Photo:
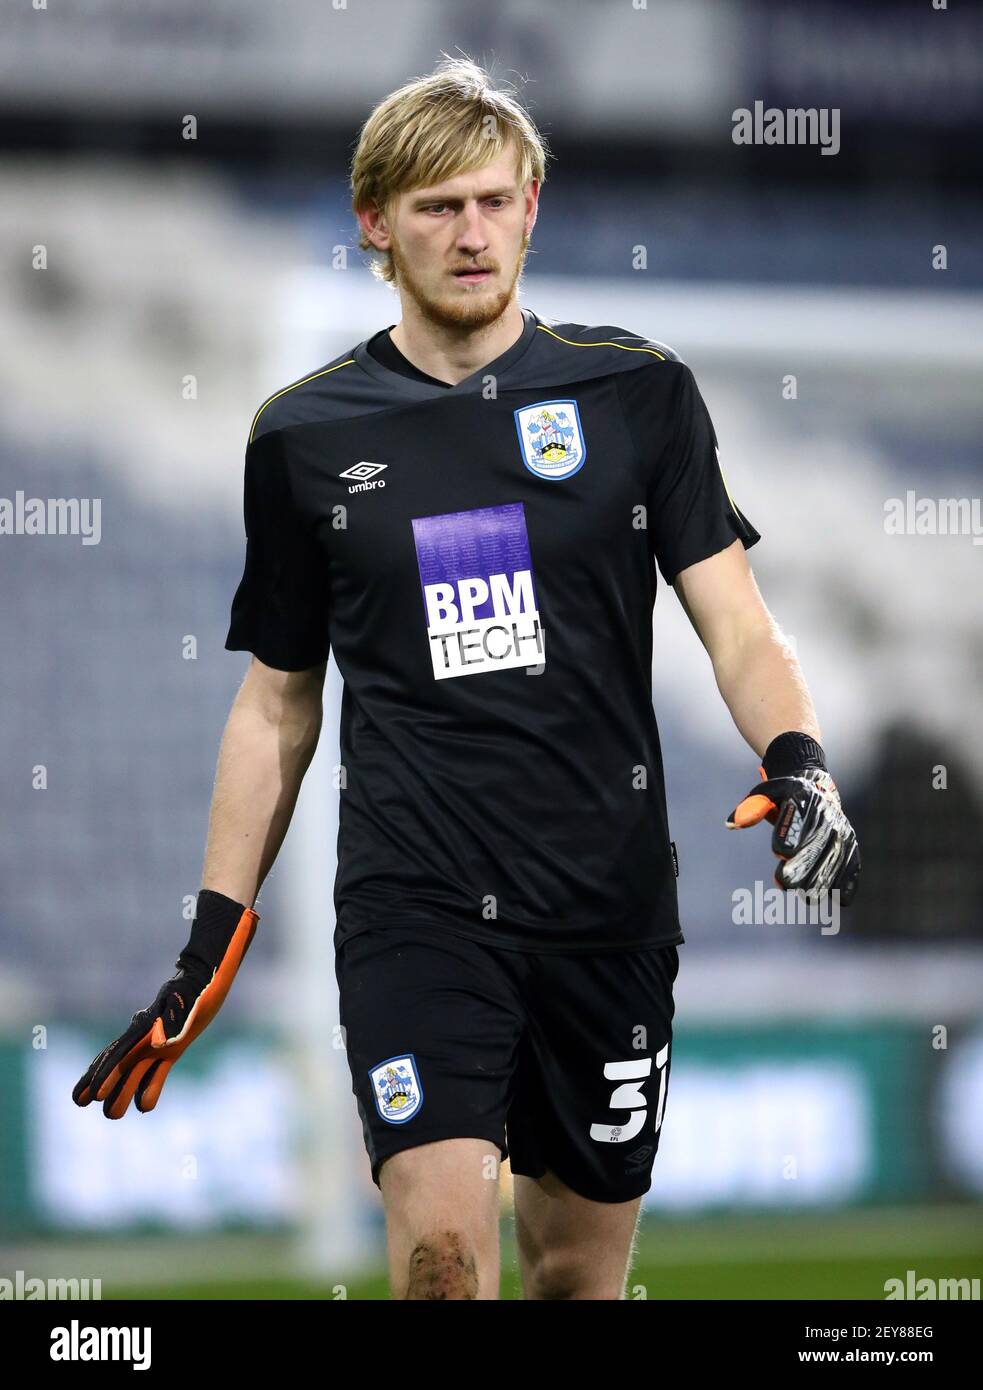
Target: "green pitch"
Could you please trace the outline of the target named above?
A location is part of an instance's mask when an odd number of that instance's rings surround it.
[[[628,1283],[627,1298],[723,1300],[732,1299],[883,1299],[885,1281],[914,1268],[920,1278],[983,1278],[983,1215],[979,1208],[939,1207],[817,1216],[702,1218],[693,1221],[647,1216]],[[267,1276],[254,1263],[248,1274],[239,1259],[231,1266],[243,1270],[243,1276],[136,1282],[104,1280],[103,1297],[186,1299],[335,1299],[340,1285],[349,1300],[386,1300],[389,1294],[384,1268],[368,1276],[311,1281],[283,1275]],[[511,1299],[521,1296],[508,1226],[504,1227],[502,1298]]]
[[[759,1262],[744,1264],[678,1266],[667,1272],[665,1266],[640,1262],[631,1278],[628,1297],[640,1297],[635,1288],[643,1286],[649,1299],[718,1300],[818,1299],[825,1300],[882,1298],[885,1279],[905,1276],[895,1260],[854,1260],[847,1264],[833,1258],[827,1261],[784,1262],[764,1266]],[[268,1281],[230,1281],[109,1289],[105,1297],[163,1299],[332,1300],[332,1286],[289,1280]],[[388,1300],[388,1284],[383,1273],[373,1279],[354,1281],[346,1287],[350,1300]],[[941,1254],[918,1258],[918,1276],[950,1277],[955,1266],[951,1257]],[[514,1300],[520,1297],[517,1275],[503,1278],[502,1298]],[[983,1257],[975,1261],[975,1277],[983,1272]]]

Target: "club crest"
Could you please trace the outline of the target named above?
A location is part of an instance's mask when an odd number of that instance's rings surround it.
[[[423,1102],[423,1094],[412,1053],[388,1059],[369,1071],[379,1115],[390,1124],[403,1124],[419,1111]]]
[[[586,450],[576,400],[553,400],[517,409],[514,413],[524,462],[527,468],[539,477],[554,481],[566,479],[580,470],[586,458]]]

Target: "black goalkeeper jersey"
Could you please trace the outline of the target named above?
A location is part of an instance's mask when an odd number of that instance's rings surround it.
[[[336,940],[387,923],[436,927],[501,946],[538,952],[640,949],[681,940],[658,732],[651,699],[652,615],[659,569],[666,580],[739,539],[749,547],[759,535],[733,503],[719,468],[713,427],[691,372],[668,347],[618,328],[546,323],[525,308],[523,334],[503,355],[452,387],[394,370],[360,345],[268,399],[253,420],[245,461],[246,560],[225,644],[280,670],[301,670],[324,662],[332,648],[343,679]]]

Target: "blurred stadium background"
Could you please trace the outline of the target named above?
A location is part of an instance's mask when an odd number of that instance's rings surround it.
[[[104,1295],[385,1297],[381,1208],[370,1180],[339,1035],[331,946],[340,678],[330,666],[324,736],[283,854],[258,903],[264,922],[223,1017],[172,1076],[159,1112],[112,1125],[71,1105],[70,1090],[95,1051],[154,993],[185,941],[187,904],[197,890],[218,737],[247,658],[222,649],[242,556],[241,483],[244,442],[254,410],[273,391],[399,317],[394,296],[371,279],[354,247],[345,166],[359,124],[382,95],[458,48],[514,78],[555,150],[521,299],[545,318],[615,325],[671,343],[693,367],[715,420],[729,485],[764,537],[751,558],[767,600],[796,644],[820,711],[828,754],[864,846],[864,889],[840,927],[735,921],[735,892],[771,887],[767,837],[727,836],[722,820],[757,773],[717,694],[709,665],[671,593],[659,595],[653,692],[663,738],[684,925],[672,1088],[630,1296],[880,1298],[888,1276],[978,1277],[983,1271],[983,639],[980,548],[972,534],[890,534],[884,512],[892,497],[978,499],[983,487],[983,207],[979,178],[983,83],[980,11],[926,0],[759,4],[749,0],[513,0],[466,8],[435,1],[223,0],[78,1],[71,7],[8,7],[0,63],[1,496],[101,500],[99,544],[71,535],[0,535],[1,830],[0,843],[0,1274],[102,1278]],[[840,150],[734,144],[731,113],[754,104],[841,109]],[[516,1291],[506,1222],[505,1292]]]

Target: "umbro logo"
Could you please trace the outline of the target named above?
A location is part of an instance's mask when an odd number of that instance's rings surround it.
[[[372,490],[377,487],[385,487],[385,480],[376,478],[376,475],[386,469],[389,465],[362,461],[337,475],[341,478],[354,481],[349,488],[350,493]]]
[[[634,1173],[642,1171],[647,1161],[651,1156],[654,1150],[654,1145],[648,1144],[637,1149],[627,1156],[626,1161],[626,1171],[630,1173]]]

